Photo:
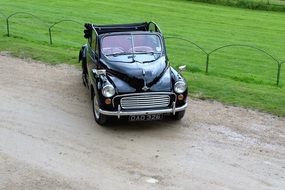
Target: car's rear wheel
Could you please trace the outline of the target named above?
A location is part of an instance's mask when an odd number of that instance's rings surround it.
[[[103,125],[107,123],[107,116],[100,113],[99,110],[99,106],[97,98],[96,99],[95,94],[92,99],[93,107],[93,112],[95,120],[99,125]]]
[[[185,113],[185,110],[177,112],[176,111],[175,115],[170,116],[172,117],[172,119],[176,120],[180,120],[184,117]]]

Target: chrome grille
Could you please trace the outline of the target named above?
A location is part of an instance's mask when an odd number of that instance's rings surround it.
[[[170,102],[170,96],[167,94],[146,94],[144,95],[137,95],[125,97],[122,98],[120,102],[121,102],[121,107],[124,109],[138,109],[157,108],[161,108],[169,106]]]

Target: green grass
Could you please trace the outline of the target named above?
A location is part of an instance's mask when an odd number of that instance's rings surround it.
[[[190,1],[201,2],[205,3],[221,5],[228,6],[243,8],[257,10],[277,11],[281,12],[285,12],[285,1],[283,0],[188,0]]]
[[[16,0],[12,1],[1,0],[0,11],[7,15],[17,11],[26,11],[39,17],[42,22],[27,15],[17,15],[11,19],[11,38],[6,36],[5,20],[0,18],[0,51],[11,51],[15,56],[30,57],[36,60],[52,63],[62,63],[77,64],[78,49],[86,41],[83,37],[83,24],[67,23],[55,26],[53,30],[53,39],[54,45],[49,45],[48,28],[51,24],[62,19],[72,19],[82,23],[89,22],[101,24],[136,22],[153,20],[158,23],[165,36],[178,36],[193,41],[209,51],[226,44],[248,44],[266,50],[280,60],[285,60],[285,14],[280,12],[274,12],[258,11],[192,2],[185,0],[146,0],[142,2],[136,1],[111,0],[97,1],[84,0],[78,1],[71,0],[67,1],[56,1]],[[258,109],[278,115],[285,116],[285,63],[283,66],[281,76],[281,83],[279,87],[275,86],[277,65],[265,55],[248,48],[230,48],[219,51],[210,56],[209,74],[205,76],[205,55],[195,47],[182,41],[166,39],[171,64],[176,67],[182,64],[188,65],[188,70],[185,75],[189,82],[190,95],[200,98],[215,99],[225,103]]]

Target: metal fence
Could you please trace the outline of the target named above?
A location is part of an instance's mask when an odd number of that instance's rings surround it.
[[[207,74],[209,73],[209,69],[210,59],[211,55],[223,49],[231,47],[236,47],[249,48],[259,52],[267,56],[275,62],[277,66],[276,77],[276,85],[278,86],[280,82],[281,67],[282,65],[285,61],[281,61],[266,51],[262,49],[258,48],[254,46],[242,44],[230,44],[221,46],[214,49],[210,51],[206,51],[206,50],[196,43],[190,40],[179,37],[165,37],[165,39],[170,39],[181,40],[185,42],[189,43],[198,49],[203,53],[205,54],[205,73]]]
[[[210,59],[213,54],[223,49],[233,47],[245,48],[249,48],[259,52],[265,55],[275,62],[277,66],[276,75],[276,86],[280,85],[281,72],[281,68],[283,64],[285,61],[281,61],[271,54],[264,50],[257,47],[251,45],[241,44],[230,44],[221,46],[214,49],[210,51],[204,50],[206,49],[202,47],[196,43],[188,39],[183,38],[179,37],[169,36],[164,38],[167,40],[167,39],[171,39],[180,40],[186,42],[192,45],[205,54],[205,73],[208,74],[209,72]],[[63,19],[55,22],[49,25],[38,17],[30,13],[26,12],[15,12],[11,14],[6,16],[3,12],[0,11],[0,16],[1,16],[5,19],[6,23],[7,36],[9,37],[11,36],[10,25],[11,25],[10,20],[16,15],[22,14],[23,15],[27,15],[40,21],[46,26],[48,31],[49,37],[49,42],[51,46],[53,43],[52,29],[57,25],[66,22],[71,22],[76,24],[83,25],[84,24],[77,21],[69,19]]]

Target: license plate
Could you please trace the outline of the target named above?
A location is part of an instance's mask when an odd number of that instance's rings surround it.
[[[148,115],[137,115],[129,116],[129,121],[149,121],[160,120],[164,117],[163,116],[162,114],[150,114]]]

